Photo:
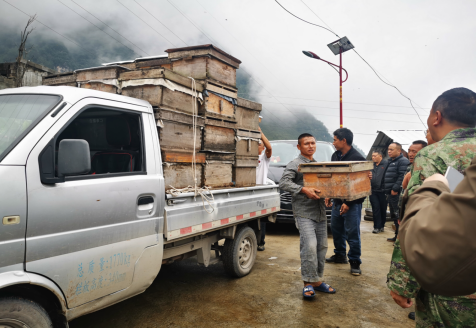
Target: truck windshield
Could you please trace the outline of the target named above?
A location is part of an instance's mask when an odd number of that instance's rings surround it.
[[[0,162],[4,158],[29,131],[55,106],[59,103],[62,97],[54,95],[26,94],[12,94],[8,95],[0,95]]]
[[[270,166],[286,166],[289,162],[297,157],[301,153],[297,148],[297,140],[292,140],[290,141],[271,141],[272,149],[273,154],[271,158]],[[317,162],[330,161],[331,157],[335,150],[331,143],[322,143],[316,142],[316,151],[314,155],[314,158]]]

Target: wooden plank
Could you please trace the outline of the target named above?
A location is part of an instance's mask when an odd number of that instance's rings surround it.
[[[167,121],[163,121],[164,128],[159,128],[159,136],[161,149],[178,150],[186,150],[191,151],[194,149],[193,138],[193,130],[192,125],[173,122]],[[196,139],[195,150],[198,152],[200,149],[202,142],[202,137],[201,130],[199,127],[196,131]]]
[[[312,173],[304,173],[304,187],[312,187],[321,190],[320,197],[323,198],[336,198],[349,200],[353,200],[368,196],[371,192],[370,180],[368,177],[368,171],[359,171],[361,172],[343,173],[320,174]]]
[[[76,83],[76,74],[72,73],[68,74],[49,76],[43,77],[42,82],[43,85],[64,85],[74,83]]]
[[[143,79],[149,79],[164,78],[164,69],[159,69],[155,68],[153,69],[140,69],[131,71],[121,72],[119,76],[119,80],[122,81],[130,80]]]
[[[119,78],[119,73],[126,70],[126,68],[116,67],[112,67],[104,66],[104,68],[98,68],[76,71],[76,80],[79,82],[84,82],[92,80],[115,79]]]
[[[230,102],[212,93],[209,93],[209,96],[205,98],[204,104],[202,106],[200,112],[205,115],[213,113],[222,116],[234,119],[235,115],[235,106]]]
[[[169,150],[165,149],[161,151],[162,155],[162,162],[177,163],[192,163],[193,157],[193,152],[186,152],[175,150]],[[206,162],[206,158],[205,153],[201,153],[197,152],[195,154],[195,163],[204,163]]]
[[[189,77],[185,77],[169,69],[165,69],[163,70],[164,78],[165,78],[173,82],[177,83],[190,89],[192,89],[193,86],[192,81]],[[195,90],[199,92],[203,92],[204,88],[202,84],[200,83],[195,83]]]
[[[233,162],[233,164],[235,159],[235,155],[234,153],[230,153],[212,152],[205,152],[206,160],[209,161],[222,161]]]
[[[206,45],[196,46],[182,48],[168,49],[165,52],[169,53],[168,58],[173,59],[188,57],[199,56],[206,56],[204,55],[212,56],[228,64],[237,69],[239,68],[240,60],[232,56],[220,49],[210,44]]]
[[[262,109],[262,104],[255,102],[252,101],[244,98],[238,97],[237,100],[237,105],[243,107],[254,110],[261,111]]]
[[[172,186],[178,189],[181,188],[185,188],[189,186],[193,186],[194,184],[192,164],[184,163],[164,163],[163,166],[165,189],[170,190]],[[195,172],[198,185],[202,180],[202,163],[196,166]]]
[[[233,67],[218,60],[214,58],[208,58],[207,63],[207,77],[218,81],[224,84],[229,85],[235,87],[236,85],[236,69]]]
[[[235,187],[248,187],[255,186],[256,184],[256,168],[254,167],[233,167],[232,172],[232,177]]]
[[[258,158],[258,156],[236,156],[235,158],[235,162],[234,166],[237,167],[257,167],[259,163]]]
[[[224,120],[222,116],[216,114],[210,113],[208,113],[206,118],[205,119],[205,123],[206,125],[210,125],[222,127],[232,129],[236,128],[236,122],[235,122],[230,119]]]
[[[199,103],[197,99],[193,99],[191,95],[178,91],[173,91],[169,89],[164,87],[162,90],[162,100],[159,107],[163,107],[183,112],[190,114],[193,114],[192,102],[195,102],[195,107],[197,111],[198,109]]]
[[[260,112],[256,110],[240,106],[236,106],[235,115],[237,123],[237,128],[240,129],[251,130],[255,130],[255,131],[259,130],[259,116]]]
[[[233,186],[232,177],[232,164],[225,162],[220,162],[209,162],[203,165],[203,175],[202,173],[203,181],[202,185],[207,186],[214,188],[223,187],[229,187]]]
[[[173,66],[172,67],[173,71],[183,76],[188,77],[192,77],[195,79],[207,79],[207,57],[199,57],[192,60],[187,60],[183,59],[179,60],[173,62]]]
[[[369,161],[356,161],[354,162],[350,161],[345,162],[327,162],[315,163],[301,164],[299,168],[301,173],[319,173],[348,172],[352,172],[369,171],[373,169],[373,162]]]
[[[237,99],[238,95],[238,91],[236,88],[228,86],[225,85],[214,81],[206,80],[204,82],[204,88],[211,91],[222,94],[229,97]]]
[[[259,131],[253,131],[237,129],[236,132],[237,137],[248,138],[260,139],[261,137],[261,132]]]
[[[184,113],[167,109],[155,107],[154,110],[154,114],[156,119],[160,119],[164,121],[169,121],[188,124],[191,125],[193,124],[193,116],[189,114]],[[195,124],[199,127],[203,127],[205,124],[205,119],[199,116],[195,116]]]
[[[153,85],[143,85],[139,86],[131,86],[123,89],[121,94],[127,96],[148,101],[151,105],[156,106],[160,106],[162,102],[162,87]]]
[[[81,88],[91,89],[94,90],[106,92],[116,94],[117,92],[117,87],[113,85],[101,83],[99,82],[89,82],[91,83],[87,83],[81,84]]]
[[[203,145],[202,150],[207,151],[214,151],[235,152],[235,131],[232,129],[210,125],[205,125],[203,136]]]
[[[239,156],[253,156],[257,157],[259,154],[258,150],[259,144],[260,143],[256,140],[246,139],[236,140],[236,155]]]
[[[137,68],[141,68],[141,69],[150,67],[166,65],[169,65],[173,62],[168,58],[159,58],[155,59],[147,60],[137,62],[136,65]]]

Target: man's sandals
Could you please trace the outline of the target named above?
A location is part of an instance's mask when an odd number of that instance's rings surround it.
[[[313,287],[312,285],[306,285],[303,289],[303,297],[306,298],[314,298],[315,296],[315,291],[316,291],[333,294],[336,293],[336,289],[327,284],[323,282],[322,284],[317,287]],[[307,295],[308,292],[312,292],[312,294],[311,295]],[[331,287],[333,290],[332,292],[330,289]]]

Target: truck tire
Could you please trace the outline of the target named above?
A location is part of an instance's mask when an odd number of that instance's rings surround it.
[[[228,239],[225,240],[222,256],[225,272],[230,275],[236,277],[242,277],[250,273],[256,259],[257,247],[257,240],[255,231],[251,227],[243,226],[235,232],[235,236],[234,240]]]
[[[0,327],[17,328],[52,328],[53,326],[52,321],[45,309],[38,304],[30,300],[18,297],[6,297],[0,299]]]

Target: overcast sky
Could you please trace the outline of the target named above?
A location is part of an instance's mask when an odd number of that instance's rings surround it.
[[[60,0],[6,0],[28,14],[37,14],[40,21],[79,44],[86,37],[103,38],[105,42],[118,43],[66,7],[70,7],[137,52],[137,57],[160,54],[168,48],[207,43],[213,43],[241,60],[243,69],[251,74],[265,109],[263,117],[272,115],[277,126],[286,125],[286,116],[295,115],[291,109],[303,105],[327,126],[330,132],[339,127],[339,115],[338,74],[325,63],[304,56],[301,50],[311,50],[327,60],[338,63],[338,58],[328,49],[327,44],[338,39],[335,35],[323,29],[301,22],[287,13],[273,0],[119,0]],[[306,20],[325,26],[315,13],[339,35],[348,37],[360,54],[384,77],[412,99],[426,125],[427,113],[436,97],[447,89],[464,86],[476,91],[475,78],[476,68],[474,35],[476,35],[476,2],[469,0],[440,1],[436,0],[403,1],[359,0],[332,1],[314,0],[278,0],[287,9]],[[353,51],[343,54],[343,63],[350,76],[343,86],[344,114],[344,126],[354,131],[356,144],[367,153],[378,130],[395,129],[425,130],[407,100],[394,89],[384,84]],[[0,5],[2,16],[0,28],[21,28],[28,17],[1,0]],[[35,33],[60,40],[71,49],[78,46],[37,23]],[[88,13],[84,9],[103,21],[122,35],[117,34]]]

